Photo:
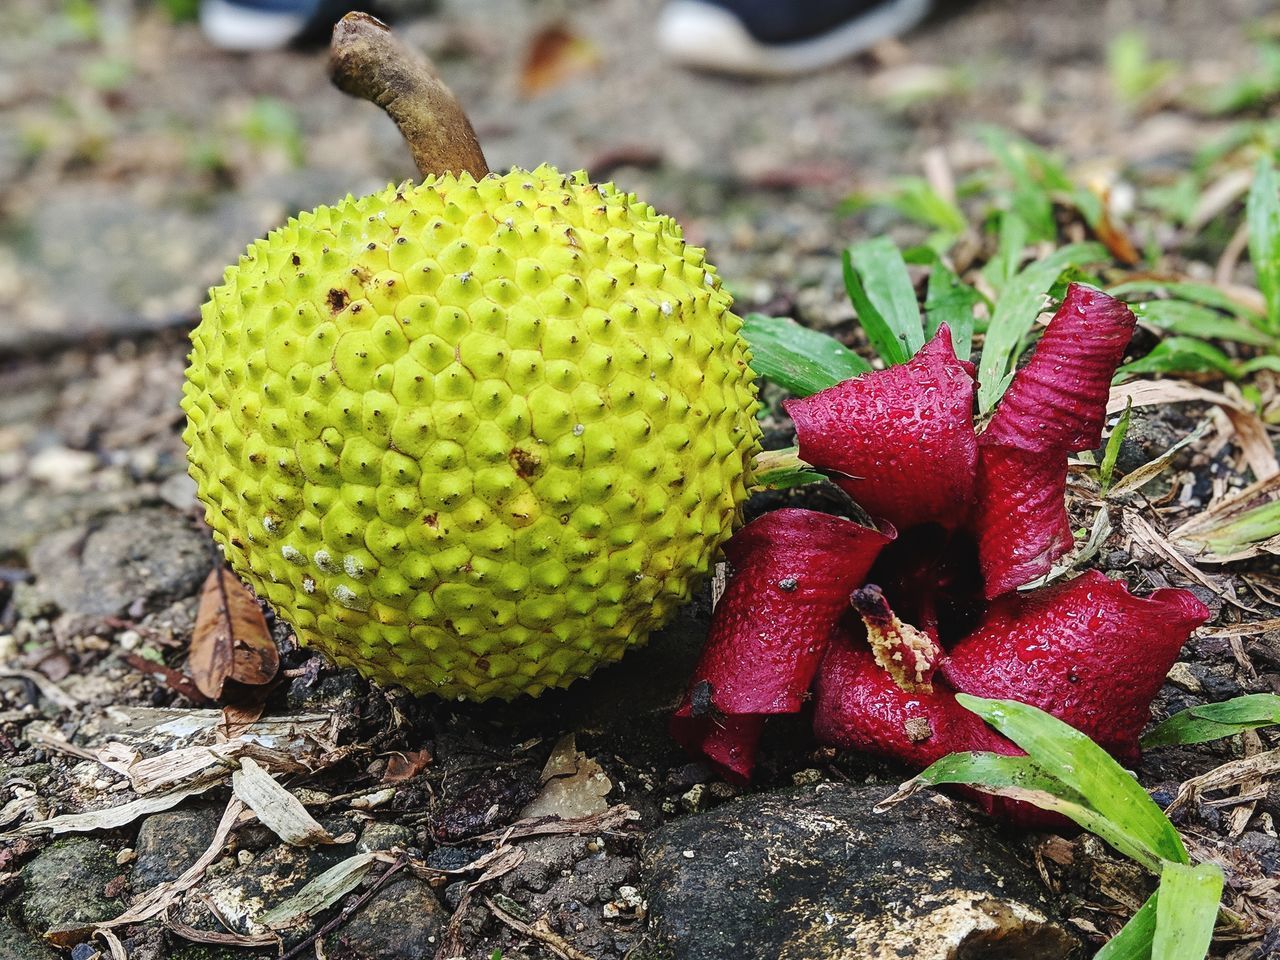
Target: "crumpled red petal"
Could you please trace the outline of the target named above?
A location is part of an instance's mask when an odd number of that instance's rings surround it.
[[[731,779],[744,780],[750,773],[763,715],[797,712],[802,707],[837,620],[849,609],[849,593],[863,581],[876,555],[895,535],[865,527],[846,519],[809,510],[783,509],[762,516],[739,531],[725,547],[726,556],[736,571],[717,607],[708,640],[687,695],[672,720],[672,734],[691,751],[704,754]]]
[[[783,403],[796,425],[800,457],[813,465],[845,474],[835,481],[873,516],[882,517],[902,530],[905,526],[934,521],[952,529],[968,518],[973,497],[977,452],[973,423],[974,367],[956,358],[946,325],[908,363],[847,380],[807,398]]]
[[[1099,445],[1110,381],[1132,334],[1136,319],[1125,304],[1097,290],[1073,283],[1027,364],[1017,372],[985,431],[979,437],[976,527],[987,597],[996,597],[1048,572],[1055,560],[1070,550],[1072,543],[1064,496],[1068,454]]]
[[[1031,452],[1000,445],[982,445],[978,470],[978,488],[982,492],[979,519],[976,528],[980,564],[983,569],[985,594],[989,598],[1000,596],[1047,573],[1055,560],[1069,552],[1074,542],[1065,503],[1067,470],[1067,454]]]
[[[956,702],[954,691],[945,683],[935,680],[932,690],[908,692],[899,687],[877,663],[863,640],[845,633],[833,640],[822,663],[815,687],[814,730],[819,741],[838,747],[878,754],[920,769],[955,751],[983,750],[1007,754],[1021,753],[1018,748]]]
[[[1100,443],[1111,379],[1131,338],[1137,320],[1124,303],[1096,289],[1073,283],[1069,285],[1063,302],[1043,334],[1030,361],[1016,373],[981,438],[983,443],[997,443],[1025,450],[1074,452],[1095,447]]]
[[[940,665],[940,672],[953,688],[981,697],[1014,699],[1037,706],[1081,731],[1124,761],[1138,757],[1138,739],[1149,718],[1149,707],[1192,630],[1209,619],[1209,610],[1187,590],[1162,588],[1144,599],[1130,594],[1126,584],[1093,569],[1066,583],[1052,585],[1023,595],[1009,595],[994,602],[977,630],[958,643]]]

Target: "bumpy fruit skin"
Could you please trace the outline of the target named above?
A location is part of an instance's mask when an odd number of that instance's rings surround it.
[[[183,400],[190,467],[215,535],[234,568],[292,624],[299,639],[377,681],[450,697],[507,698],[569,684],[643,640],[684,600],[738,520],[759,435],[753,374],[730,302],[700,249],[684,244],[678,225],[631,195],[544,167],[483,178],[444,176],[307,212],[252,246],[212,292],[195,332]]]

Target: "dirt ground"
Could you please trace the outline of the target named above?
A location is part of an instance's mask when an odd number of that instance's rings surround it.
[[[201,585],[214,560],[186,472],[179,398],[188,341],[204,291],[249,242],[295,211],[413,176],[408,153],[383,114],[330,88],[318,50],[235,56],[210,49],[197,29],[140,0],[50,3],[9,0],[0,18],[0,440],[0,830],[18,831],[55,814],[98,811],[186,785],[188,800],[55,841],[32,830],[0,841],[0,955],[47,957],[40,934],[76,960],[112,955],[110,939],[84,940],[85,931],[177,878],[214,842],[230,796],[223,767],[194,765],[183,778],[139,786],[99,761],[108,742],[163,759],[221,717],[182,677]],[[885,227],[882,213],[840,214],[841,199],[919,170],[924,151],[941,146],[960,172],[982,162],[974,127],[996,122],[1055,149],[1098,176],[1176,167],[1226,122],[1159,106],[1139,112],[1117,101],[1104,68],[1108,40],[1122,29],[1142,31],[1155,53],[1206,84],[1240,71],[1250,33],[1275,12],[1266,1],[1088,0],[1048,5],[1002,0],[947,5],[902,42],[815,77],[755,83],[691,74],[664,64],[648,36],[657,0],[452,0],[406,11],[402,32],[431,55],[468,109],[493,169],[550,162],[616,182],[678,218],[735,292],[738,311],[760,310],[847,335],[853,318],[840,278],[840,249]],[[113,928],[129,958],[276,956],[247,918],[344,860],[370,853],[349,917],[327,907],[284,939],[309,957],[639,958],[647,921],[646,838],[740,797],[670,741],[665,726],[706,634],[709,587],[646,648],[566,691],[508,705],[462,705],[380,689],[296,646],[287,627],[268,618],[283,655],[259,748],[292,757],[288,786],[339,844],[294,849],[257,824],[238,829],[196,886],[150,919]],[[1094,564],[1144,590],[1185,585],[1212,607],[1214,619],[1189,642],[1154,708],[1154,716],[1251,692],[1280,692],[1280,571],[1265,557],[1197,576],[1120,523]],[[1194,851],[1225,865],[1232,919],[1214,945],[1215,956],[1279,957],[1280,783],[1255,776],[1183,803],[1176,818]],[[1150,881],[1090,838],[1004,835],[1070,934],[1095,945],[1147,896]],[[752,791],[825,783],[898,785],[907,771],[814,746],[800,721],[770,730]],[[1153,493],[1122,508],[1170,526],[1218,486],[1243,483],[1235,449],[1207,442],[1187,448]],[[1151,751],[1136,773],[1166,803],[1188,779],[1278,745],[1266,731],[1206,745]],[[1161,452],[1209,413],[1182,404],[1141,414],[1123,456],[1126,471]],[[552,24],[568,25],[577,53],[532,69],[529,52]],[[597,818],[569,834],[527,826],[546,810]],[[765,424],[780,446],[789,427],[777,417]],[[749,513],[778,504],[776,493],[753,500]],[[1146,513],[1166,493],[1174,508]]]

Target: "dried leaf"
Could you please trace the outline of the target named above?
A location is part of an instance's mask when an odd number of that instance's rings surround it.
[[[431,752],[425,748],[421,750],[393,754],[389,757],[382,782],[387,783],[398,783],[412,779],[417,776],[431,763],[433,758]]]
[[[239,770],[234,773],[232,779],[235,795],[257,814],[259,820],[287,843],[296,846],[306,846],[336,843],[335,839],[308,813],[301,803],[251,758],[242,757]]]
[[[209,704],[213,701],[204,695],[190,677],[162,663],[141,656],[131,651],[122,651],[121,656],[124,661],[140,672],[147,675],[176,693],[199,705]]]
[[[1252,557],[1264,553],[1280,553],[1280,535],[1265,536],[1266,530],[1274,529],[1274,525],[1257,524],[1257,537],[1250,541],[1245,535],[1249,533],[1250,518],[1273,512],[1280,513],[1280,473],[1254,484],[1211,505],[1171,532],[1168,538],[1192,552],[1198,560],[1214,563],[1224,563]]]
[[[335,903],[358,886],[379,859],[379,853],[363,853],[346,859],[325,871],[309,882],[296,893],[256,918],[256,923],[274,930],[287,929],[309,920]]]
[[[218,783],[221,778],[214,778],[199,782],[191,783],[164,793],[153,794],[130,802],[105,809],[58,816],[45,820],[28,823],[0,836],[0,840],[47,833],[53,835],[66,833],[116,829],[127,825],[147,815],[171,809],[189,797],[207,791]]]
[[[538,32],[531,42],[521,69],[520,89],[523,96],[530,97],[558,87],[578,75],[596,67],[600,61],[600,55],[594,44],[579,35],[565,24],[553,24]]]
[[[203,587],[190,649],[188,666],[196,685],[205,696],[216,699],[222,696],[225,682],[231,680],[251,686],[269,683],[279,670],[279,655],[260,608],[252,592],[227,569],[221,566],[212,570]]]
[[[15,678],[30,682],[35,685],[43,697],[62,709],[70,709],[81,703],[78,699],[62,690],[52,681],[41,673],[31,670],[0,668],[0,678]]]
[[[541,791],[522,812],[522,818],[553,816],[568,820],[603,814],[610,808],[605,799],[613,785],[597,763],[578,751],[574,734],[567,734],[556,744],[542,771]]]

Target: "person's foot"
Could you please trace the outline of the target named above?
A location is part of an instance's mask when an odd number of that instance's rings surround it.
[[[930,0],[734,0],[673,0],[664,8],[658,23],[658,45],[669,57],[688,66],[737,74],[782,75],[801,73],[827,67],[866,49],[880,41],[901,34],[922,20],[929,12]]]

